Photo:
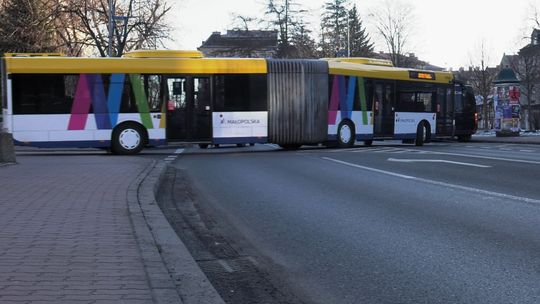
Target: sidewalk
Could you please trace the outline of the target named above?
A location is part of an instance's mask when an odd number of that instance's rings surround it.
[[[521,132],[520,136],[514,137],[497,137],[494,132],[489,132],[479,131],[478,133],[472,136],[471,142],[499,143],[518,144],[540,144],[540,133],[533,133]]]
[[[107,155],[35,155],[31,156],[17,156],[18,165],[0,167],[0,303],[26,303],[30,302],[69,303],[154,303],[155,299],[128,209],[127,194],[129,185],[151,164],[152,160],[135,157],[119,157]]]

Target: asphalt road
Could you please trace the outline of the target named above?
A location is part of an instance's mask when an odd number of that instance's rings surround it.
[[[435,143],[423,147],[386,143],[369,147],[359,146],[346,150],[311,148],[294,151],[283,151],[271,145],[240,148],[226,147],[204,150],[188,147],[178,158],[168,160],[191,181],[197,194],[195,200],[211,209],[219,219],[233,226],[254,249],[275,264],[283,281],[312,301],[319,303],[540,303],[540,146],[487,144]]]

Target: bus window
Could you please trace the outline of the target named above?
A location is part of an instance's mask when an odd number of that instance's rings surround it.
[[[144,75],[144,86],[146,94],[150,112],[159,112],[161,109],[161,105],[163,98],[162,88],[161,84],[162,80],[162,76],[158,75]]]
[[[434,95],[434,93],[430,92],[420,92],[416,94],[418,95],[417,96],[418,112],[432,112],[432,102]]]
[[[398,95],[397,111],[404,112],[415,112],[416,110],[416,94],[413,92],[399,92]]]
[[[463,111],[463,96],[462,87],[459,85],[456,86],[455,94],[454,105],[454,109],[456,113],[462,113]]]
[[[13,75],[13,108],[14,114],[63,114],[70,113],[73,99],[65,96],[66,86],[64,75],[56,74],[42,74],[32,75],[20,74],[18,75]],[[70,81],[67,85],[71,85],[74,83]],[[67,88],[70,92],[73,89]]]
[[[463,111],[468,113],[471,112],[475,112],[476,108],[476,100],[474,94],[474,93],[470,87],[467,87],[465,90],[465,95],[463,105],[464,103],[464,107]]]
[[[447,113],[451,115],[451,117],[454,110],[454,106],[453,99],[454,98],[452,89],[448,88],[446,91],[446,97],[447,95],[446,102],[446,109]]]
[[[208,105],[210,97],[210,79],[206,77],[207,78],[194,78],[194,92],[193,96],[194,100],[194,108],[199,110],[199,106],[204,106]]]
[[[267,92],[266,75],[217,75],[215,78],[215,91],[214,110],[219,112],[240,111],[267,111],[267,105],[266,96]]]
[[[173,109],[168,109],[171,110],[186,109],[187,104],[186,103],[186,78],[168,78],[167,82],[169,93],[169,101],[172,105]]]
[[[365,80],[365,91],[366,109],[367,111],[371,111],[372,110],[373,102],[372,104],[373,98],[373,82],[370,80]],[[359,99],[358,101],[358,105],[359,103],[358,110],[361,110],[361,105]],[[360,98],[359,94],[358,96],[357,94],[358,98]]]

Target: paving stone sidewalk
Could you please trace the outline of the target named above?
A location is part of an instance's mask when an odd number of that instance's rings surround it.
[[[0,167],[0,303],[145,303],[152,303],[152,294],[128,211],[126,193],[129,185],[152,161],[138,157],[118,157],[107,155],[33,155],[16,157],[19,164]]]
[[[537,136],[525,135],[527,134],[515,137],[497,137],[494,135],[490,136],[480,135],[473,135],[471,141],[474,142],[496,143],[519,144],[540,144],[540,136],[536,135]]]

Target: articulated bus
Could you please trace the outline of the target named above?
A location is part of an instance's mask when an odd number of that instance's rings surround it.
[[[451,73],[414,70],[395,68],[387,61],[359,58],[308,60],[205,58],[198,51],[134,51],[121,58],[70,58],[55,54],[6,54],[2,61],[2,88],[3,128],[13,134],[15,144],[42,147],[88,147],[109,149],[117,154],[135,154],[145,147],[177,142],[196,143],[203,149],[210,145],[272,143],[288,148],[320,144],[350,147],[359,139],[368,145],[379,139],[398,139],[419,145],[436,137],[455,137],[466,140],[476,131],[474,96],[470,89],[454,80]]]

